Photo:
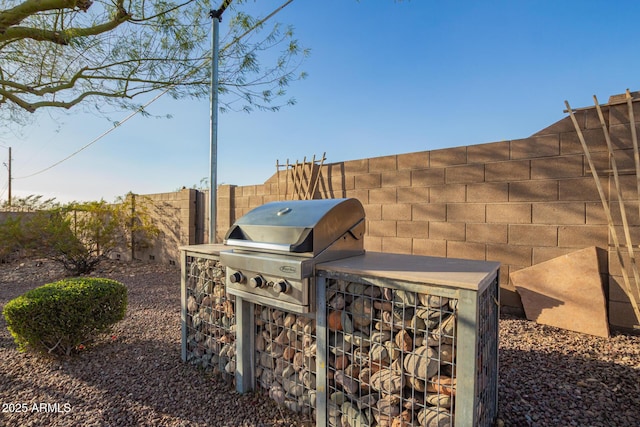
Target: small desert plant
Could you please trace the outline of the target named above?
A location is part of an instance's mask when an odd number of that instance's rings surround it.
[[[0,260],[16,253],[33,254],[53,260],[63,265],[67,273],[71,276],[83,275],[92,271],[117,248],[126,245],[131,249],[133,259],[136,251],[152,246],[159,233],[158,229],[153,223],[146,198],[139,198],[137,204],[135,195],[129,193],[120,203],[110,204],[103,200],[96,202],[74,202],[64,205],[55,205],[49,209],[32,212],[24,212],[16,216],[10,216],[0,224]]]
[[[153,202],[149,197],[136,195],[130,192],[123,197],[117,198],[114,207],[114,213],[119,219],[124,244],[131,250],[131,259],[136,259],[136,252],[152,247],[155,240],[161,232],[153,222],[153,216],[151,212],[153,208]]]
[[[101,278],[70,278],[51,283],[31,290],[7,303],[2,311],[8,327],[20,351],[31,349],[38,352],[59,355],[68,355],[79,346],[89,344],[98,334],[107,332],[112,325],[124,318],[127,305],[127,289],[123,284],[114,280]]]
[[[0,258],[7,258],[11,255],[19,254],[26,255],[31,254],[48,258],[62,264],[69,275],[78,275],[90,272],[115,245],[118,224],[109,210],[110,206],[103,202],[75,203],[46,210],[10,214],[0,225]]]
[[[42,195],[29,195],[25,197],[15,197],[11,199],[11,204],[9,204],[8,200],[0,203],[0,211],[5,210],[17,212],[31,212],[51,209],[60,205],[54,198],[44,199]]]
[[[23,229],[20,217],[10,216],[0,223],[0,260],[4,260],[21,249],[24,239],[24,229]]]

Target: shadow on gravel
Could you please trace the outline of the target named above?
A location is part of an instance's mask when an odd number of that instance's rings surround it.
[[[250,394],[239,396],[233,387],[221,379],[204,373],[203,371],[181,361],[179,346],[171,346],[161,341],[137,341],[133,343],[110,343],[99,346],[70,360],[63,368],[64,372],[101,391],[109,398],[109,405],[102,408],[102,421],[106,425],[122,425],[123,420],[131,425],[175,425],[190,425],[241,426],[275,425],[271,423],[264,424],[264,406],[273,404]],[[86,405],[102,405],[99,400],[82,403]]]
[[[193,366],[180,362],[179,348],[168,348],[167,343],[159,341],[141,341],[133,343],[108,343],[70,360],[61,368],[65,373],[76,378],[109,396],[109,406],[102,409],[102,421],[110,425],[123,421],[147,424],[167,419],[190,424],[207,423],[211,425],[274,425],[260,423],[264,418],[261,405],[270,404],[251,395],[239,396],[232,387],[220,379],[212,378]],[[499,377],[499,416],[507,426],[601,426],[605,427],[637,425],[640,415],[640,370],[628,366],[591,359],[584,355],[568,355],[555,352],[508,350],[500,350]],[[100,397],[94,401],[83,401],[81,405],[101,405]],[[238,419],[237,413],[245,413],[245,419]],[[64,392],[50,390],[62,397]]]
[[[73,410],[73,408],[78,408],[83,407],[86,403],[84,398],[76,395],[61,387],[53,381],[44,381],[31,377],[23,375],[17,375],[10,373],[3,373],[0,379],[0,396],[5,396],[4,403],[27,404],[29,411],[23,411],[29,413],[31,417],[36,416],[40,409],[41,404],[49,406],[49,411],[42,410],[41,412],[55,412],[55,415]],[[28,396],[33,398],[15,397],[12,392],[16,389],[28,390]],[[41,414],[46,417],[40,420],[42,426],[46,422],[51,422],[51,417],[46,416],[50,414]],[[4,388],[10,386],[10,391]],[[48,374],[44,370],[42,374]]]
[[[605,427],[638,425],[640,418],[640,370],[628,366],[591,359],[583,355],[573,356],[552,352],[509,350],[500,349],[499,358],[499,417],[504,421],[506,426],[541,426],[601,426]]]
[[[156,273],[139,274],[134,277],[119,275],[121,274],[112,274],[96,275],[100,277],[107,277],[119,281],[127,286],[129,302],[131,304],[137,304],[149,308],[155,308],[159,307],[164,308],[173,307],[180,308],[180,297],[181,287],[179,270],[170,273],[172,277],[170,281],[159,281]],[[145,286],[135,286],[136,281],[138,283],[145,283]],[[154,297],[149,297],[151,293]],[[135,284],[131,284],[132,280]]]
[[[0,316],[3,319],[0,319],[0,330],[5,330],[7,333],[0,333],[0,349],[15,349],[16,345],[12,337],[7,329],[6,323],[4,321],[4,317]],[[0,310],[1,313],[1,307]]]

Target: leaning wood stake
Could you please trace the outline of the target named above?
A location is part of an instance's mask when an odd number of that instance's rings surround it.
[[[633,274],[635,282],[635,292],[640,293],[640,274],[639,274],[633,246],[623,198],[619,178],[619,174],[609,131],[608,130],[605,119],[596,96],[593,97],[607,146],[613,172],[616,194],[618,201],[626,244]],[[635,299],[636,293],[630,294],[630,299]]]
[[[311,181],[313,176],[313,172],[316,160],[315,161],[316,156],[314,153],[312,160],[309,165],[309,173],[308,177],[305,177],[306,188],[305,193],[305,200],[307,200],[311,199],[310,195],[311,187]],[[306,168],[305,166],[305,170],[306,172]]]
[[[285,190],[285,195],[284,199],[287,200],[289,183],[289,171],[290,167],[289,160],[287,157],[286,164],[286,171]]]
[[[299,200],[300,198],[301,187],[299,175],[300,164],[298,160],[296,160],[295,167],[293,167],[294,176],[293,195],[293,200]],[[306,158],[305,156],[305,160],[306,162]]]
[[[616,251],[617,256],[622,270],[624,284],[632,305],[636,317],[640,322],[640,310],[632,292],[631,285],[620,248],[620,245],[611,214],[602,186],[585,140],[579,125],[571,108],[568,102],[565,99],[565,104],[568,111],[589,165],[592,174],[595,180],[597,188],[607,219],[609,228]]]
[[[639,206],[639,213],[640,211],[640,156],[638,146],[638,141],[636,131],[635,121],[633,107],[632,97],[628,88],[626,91],[626,98],[628,109],[632,141],[633,145],[634,154],[634,158],[636,173],[636,183],[638,196]]]
[[[278,199],[280,199],[280,167],[279,162],[280,161],[276,160],[276,173],[277,185],[277,189]]]
[[[326,158],[326,156],[325,158],[326,152],[324,152],[322,157],[320,161],[318,171],[315,177],[315,181],[313,187],[311,195],[312,199],[315,195],[320,175],[322,170],[323,164]]]

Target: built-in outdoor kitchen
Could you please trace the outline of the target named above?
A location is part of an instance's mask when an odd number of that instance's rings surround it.
[[[499,263],[492,262],[364,251],[365,210],[357,199],[322,199],[271,202],[255,208],[233,223],[222,244],[182,246],[182,360],[226,378],[240,392],[261,391],[290,410],[308,415],[319,426],[486,426],[494,424],[497,413]]]

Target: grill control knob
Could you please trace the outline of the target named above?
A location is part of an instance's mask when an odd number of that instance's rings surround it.
[[[240,272],[239,271],[234,273],[229,276],[229,281],[232,283],[241,283],[245,281],[245,279],[244,275]]]
[[[273,283],[273,289],[278,293],[287,293],[289,290],[289,285],[286,280],[283,279]]]
[[[254,288],[262,288],[265,284],[265,280],[260,276],[255,276],[251,278],[249,282],[249,285]]]

